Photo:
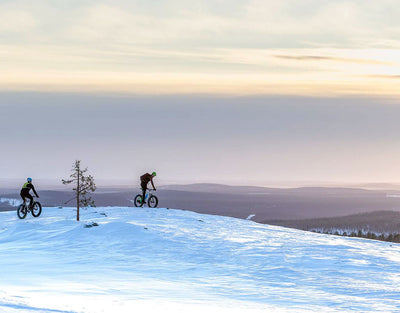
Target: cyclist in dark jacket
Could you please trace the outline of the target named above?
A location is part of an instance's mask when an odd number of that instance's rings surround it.
[[[20,195],[22,198],[25,205],[26,199],[26,198],[30,199],[30,202],[29,207],[32,208],[33,204],[33,198],[31,194],[29,193],[31,188],[38,199],[39,197],[32,183],[32,178],[27,178],[27,181],[23,186],[21,190]]]
[[[153,189],[156,190],[156,189],[153,182],[153,177],[157,176],[156,175],[156,172],[152,172],[152,174],[147,173],[143,174],[140,178],[141,182],[142,194],[142,204],[146,203],[145,202],[145,196],[147,188],[148,183],[151,182]]]

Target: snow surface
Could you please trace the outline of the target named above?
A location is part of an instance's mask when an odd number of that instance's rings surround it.
[[[35,219],[29,214],[25,220],[19,220],[15,212],[0,212],[0,312],[57,312],[235,312],[400,312],[400,245],[370,240],[311,233],[227,217],[199,214],[187,211],[164,209],[107,207],[81,210],[81,222],[76,222],[76,212],[71,208],[44,208],[41,216]],[[94,223],[100,226],[85,227]]]

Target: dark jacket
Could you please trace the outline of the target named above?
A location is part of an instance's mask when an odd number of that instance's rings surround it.
[[[141,187],[143,188],[147,188],[147,185],[150,181],[154,190],[155,189],[156,189],[153,182],[153,176],[151,174],[147,173],[145,174],[140,177],[141,183]]]

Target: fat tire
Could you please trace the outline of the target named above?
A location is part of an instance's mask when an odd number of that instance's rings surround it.
[[[20,219],[24,219],[25,218],[27,214],[27,210],[26,210],[24,205],[22,204],[20,205],[19,206],[17,210],[17,214]]]
[[[158,198],[154,195],[152,195],[148,200],[148,206],[152,208],[156,208],[158,204]]]
[[[141,207],[142,205],[142,196],[143,195],[139,194],[137,195],[136,195],[134,199],[134,203],[135,207]]]
[[[31,208],[31,212],[34,217],[38,217],[40,216],[42,211],[42,207],[40,203],[39,202],[35,202],[32,209]]]

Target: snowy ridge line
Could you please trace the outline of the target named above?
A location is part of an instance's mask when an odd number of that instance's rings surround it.
[[[8,270],[0,272],[0,312],[75,312],[95,313],[102,312],[149,312],[162,310],[166,312],[205,312],[239,313],[283,312],[287,313],[322,312],[400,312],[400,245],[363,239],[333,236],[256,223],[252,221],[221,216],[199,214],[194,212],[162,208],[102,207],[82,209],[81,222],[77,222],[74,208],[45,208],[38,219],[29,215],[23,220],[19,220],[14,211],[0,212],[0,268]]]

